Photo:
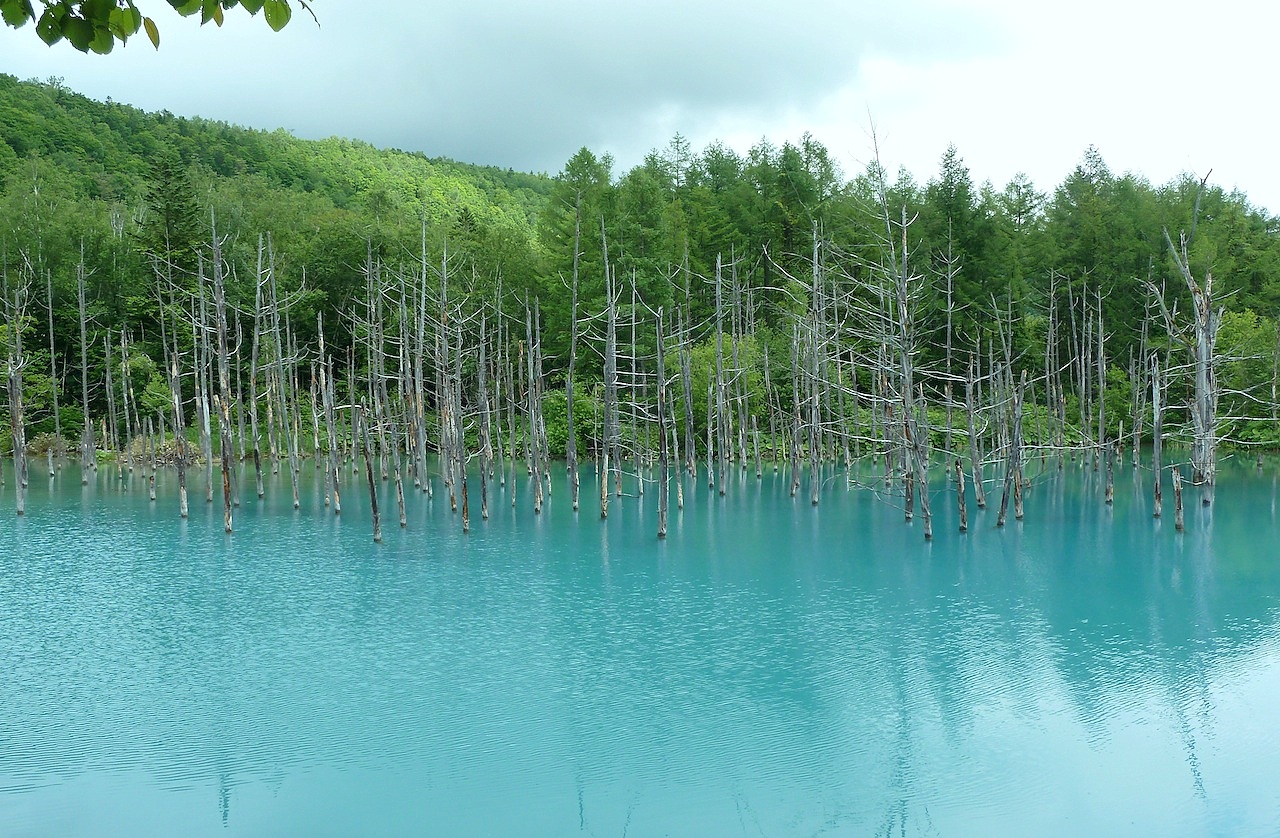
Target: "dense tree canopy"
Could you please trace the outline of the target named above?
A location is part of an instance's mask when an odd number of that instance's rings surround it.
[[[431,158],[337,138],[317,142],[85,99],[55,81],[35,84],[0,75],[0,248],[7,266],[27,264],[53,286],[55,352],[77,357],[76,278],[84,271],[94,354],[106,333],[130,333],[145,352],[157,326],[157,264],[189,276],[207,250],[215,219],[232,280],[228,292],[236,304],[251,302],[259,236],[268,237],[285,292],[297,296],[291,319],[299,339],[307,339],[322,314],[330,347],[340,355],[349,345],[366,290],[368,259],[398,272],[448,271],[460,292],[519,305],[527,298],[541,305],[546,376],[559,381],[567,362],[575,270],[581,328],[598,330],[608,264],[624,316],[663,308],[694,324],[707,324],[714,309],[717,263],[736,310],[752,324],[752,345],[784,367],[793,316],[806,310],[815,276],[866,278],[887,261],[904,262],[923,290],[916,323],[921,364],[940,364],[946,347],[964,354],[1003,339],[997,324],[1010,321],[1019,364],[1043,365],[1048,311],[1067,322],[1100,311],[1105,353],[1123,380],[1130,355],[1143,345],[1151,286],[1188,309],[1162,233],[1196,229],[1188,254],[1198,276],[1211,271],[1230,315],[1224,342],[1242,362],[1228,371],[1239,390],[1257,390],[1275,355],[1280,296],[1280,221],[1255,208],[1245,196],[1186,176],[1158,187],[1134,173],[1112,173],[1099,150],[1091,147],[1059,186],[1044,192],[1022,174],[1003,186],[974,182],[959,148],[945,148],[936,173],[921,182],[910,172],[887,173],[877,163],[844,174],[814,137],[779,146],[763,140],[744,154],[718,143],[696,151],[679,135],[626,171],[584,147],[552,178]],[[1263,415],[1270,410],[1247,399],[1226,407],[1237,416]],[[579,357],[587,388],[602,362],[588,351]],[[44,323],[31,320],[33,347],[46,340]],[[66,365],[64,387],[79,387],[75,365]],[[653,341],[650,329],[619,340]],[[1054,336],[1065,346],[1071,339],[1065,328]]]

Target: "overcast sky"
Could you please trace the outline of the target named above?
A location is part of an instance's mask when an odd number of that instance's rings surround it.
[[[886,166],[906,165],[922,182],[933,176],[948,143],[955,143],[977,182],[988,179],[1000,187],[1020,170],[1049,192],[1095,144],[1114,172],[1137,171],[1155,183],[1213,168],[1212,182],[1243,189],[1255,203],[1280,213],[1280,160],[1274,40],[1280,32],[1280,5],[1242,0],[1139,2],[1104,0],[1046,3],[1029,0],[906,0],[871,3],[848,0],[537,0],[471,0],[465,3],[400,0],[312,0],[319,28],[301,11],[281,34],[237,9],[221,30],[179,17],[161,0],[138,0],[160,25],[162,42],[157,53],[142,34],[108,57],[82,56],[66,44],[44,47],[30,25],[19,32],[0,25],[0,70],[21,78],[61,76],[69,87],[89,96],[268,129],[284,127],[301,137],[346,136],[471,162],[556,173],[578,147],[611,153],[623,170],[679,132],[698,149],[718,138],[743,152],[764,136],[779,144],[810,131],[852,175],[872,157],[871,126],[875,126]]]

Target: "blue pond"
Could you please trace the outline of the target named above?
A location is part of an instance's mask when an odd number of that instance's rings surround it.
[[[101,469],[84,488],[74,467],[52,480],[35,471],[25,519],[14,516],[11,469],[0,501],[0,683],[0,836],[521,835],[1235,835],[1280,833],[1280,530],[1276,510],[1278,466],[1225,463],[1213,507],[1188,502],[1186,533],[1175,533],[1169,489],[1164,520],[1151,519],[1148,472],[1119,469],[1114,507],[1104,506],[1098,475],[1077,463],[1035,477],[1023,520],[995,529],[995,509],[971,510],[971,531],[957,534],[953,494],[934,480],[935,540],[927,544],[893,499],[829,473],[819,506],[789,495],[785,474],[736,472],[724,497],[686,476],[684,509],[672,508],[669,538],[656,540],[656,489],[612,500],[608,521],[599,520],[594,473],[583,469],[583,511],[572,512],[562,472],[542,515],[533,515],[528,483],[491,488],[491,518],[482,522],[473,479],[471,532],[465,535],[443,492],[409,492],[407,528],[398,528],[391,484],[383,484],[385,543],[371,543],[367,490],[350,483],[340,518],[325,509],[316,472],[304,468],[301,509],[294,511],[286,475],[270,477],[264,502],[247,491],[231,537],[222,533],[222,510],[193,478],[192,517],[179,520],[173,474],[160,474],[158,501],[148,501],[145,478]]]

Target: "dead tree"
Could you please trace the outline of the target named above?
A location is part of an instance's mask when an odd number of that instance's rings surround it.
[[[579,508],[580,477],[579,473],[574,411],[574,375],[576,362],[578,335],[578,312],[579,262],[581,251],[581,189],[576,194],[573,265],[572,270],[570,338],[569,356],[565,382],[566,394],[566,423],[568,428],[566,442],[566,468],[570,484],[572,509],[576,512]]]
[[[258,388],[260,349],[264,318],[263,303],[263,291],[267,278],[263,264],[264,252],[263,237],[259,235],[257,253],[257,268],[255,276],[255,292],[253,326],[253,332],[251,340],[249,376],[249,399],[250,431],[252,438],[252,454],[255,472],[256,491],[259,499],[264,498],[264,488],[262,470],[258,404],[259,397]],[[323,332],[321,314],[317,312],[317,326],[323,347]],[[325,363],[322,347],[321,364]]]
[[[212,225],[212,289],[216,323],[216,331],[218,374],[218,395],[216,399],[219,416],[221,473],[223,488],[225,533],[232,533],[233,527],[232,482],[234,478],[232,462],[232,426],[229,408],[231,395],[225,284],[221,246],[215,221]]]
[[[357,405],[353,407],[353,426],[360,444],[365,463],[366,478],[370,497],[373,537],[374,543],[380,543],[382,539],[381,520],[373,464],[373,456],[370,439],[370,423],[366,410],[363,406]]]
[[[974,485],[975,503],[979,509],[986,509],[986,500],[982,465],[981,442],[977,429],[977,403],[975,395],[976,378],[975,361],[971,354],[966,380],[966,410],[968,426],[968,443],[970,458],[970,466]]]
[[[89,409],[88,342],[87,338],[86,281],[88,274],[84,258],[83,240],[80,249],[80,257],[77,267],[77,299],[79,310],[82,399],[82,407],[84,422],[81,444],[82,485],[87,485],[89,471],[97,469],[96,452],[96,442],[94,438],[94,428]]]
[[[1198,282],[1191,271],[1188,254],[1189,236],[1182,234],[1176,247],[1165,229],[1165,240],[1192,299],[1192,322],[1189,327],[1179,324],[1160,296],[1161,309],[1169,335],[1191,352],[1194,368],[1194,388],[1191,410],[1193,436],[1191,454],[1192,482],[1203,487],[1202,502],[1207,505],[1212,502],[1216,473],[1216,412],[1219,393],[1215,348],[1223,311],[1222,306],[1214,307],[1212,271],[1206,271],[1203,283]]]
[[[1021,382],[1013,396],[1012,413],[1012,429],[1009,450],[1006,460],[1006,473],[996,527],[1004,527],[1006,520],[1009,501],[1015,490],[1020,491],[1021,480],[1022,410],[1023,399],[1026,386],[1026,373],[1024,370]]]
[[[669,492],[669,461],[666,429],[667,412],[666,379],[664,361],[663,310],[660,306],[656,319],[656,343],[658,376],[657,383],[657,415],[659,430],[659,475],[658,498],[658,538],[665,538],[667,533],[668,498]]]
[[[1206,506],[1212,502],[1216,477],[1217,407],[1219,392],[1217,369],[1220,362],[1215,353],[1216,342],[1223,314],[1222,305],[1215,307],[1212,271],[1206,270],[1203,282],[1197,280],[1192,271],[1188,251],[1198,218],[1200,199],[1209,175],[1200,181],[1193,212],[1192,234],[1181,233],[1177,246],[1172,240],[1167,229],[1163,230],[1165,242],[1190,295],[1192,304],[1192,320],[1188,325],[1178,321],[1176,307],[1170,310],[1161,291],[1148,283],[1157,301],[1168,333],[1173,340],[1188,351],[1193,361],[1194,387],[1190,409],[1193,433],[1191,455],[1192,481],[1202,487],[1202,501]]]
[[[280,427],[289,459],[290,473],[294,509],[300,508],[299,491],[299,454],[296,434],[291,426],[289,407],[290,402],[289,381],[285,368],[285,345],[282,334],[282,314],[283,304],[280,297],[273,248],[268,235],[268,289],[270,301],[268,312],[273,339],[276,393],[281,420]]]
[[[723,325],[722,264],[720,254],[717,254],[715,277],[715,383],[715,410],[717,430],[716,445],[718,449],[717,467],[720,497],[726,494],[729,447],[729,438],[723,344],[724,340]]]
[[[1153,355],[1152,360],[1151,391],[1153,418],[1152,434],[1153,438],[1153,518],[1160,518],[1162,514],[1162,455],[1163,433],[1163,399],[1164,381],[1158,359]]]
[[[175,452],[174,457],[178,480],[179,508],[180,517],[184,519],[188,517],[187,470],[188,455],[179,363],[180,358],[175,324],[172,347],[166,347],[168,356],[167,366],[172,405],[172,415],[175,432]]]
[[[63,454],[63,444],[59,400],[60,387],[54,335],[54,299],[52,279],[52,273],[46,269],[46,293],[49,339],[50,387],[53,414],[55,426],[54,452],[60,459]],[[49,475],[54,477],[54,472],[51,466]]]
[[[24,516],[28,483],[28,461],[23,394],[23,371],[27,363],[22,340],[29,290],[30,278],[21,268],[14,288],[10,289],[6,270],[3,280],[5,313],[8,326],[7,382],[16,488],[16,515]]]

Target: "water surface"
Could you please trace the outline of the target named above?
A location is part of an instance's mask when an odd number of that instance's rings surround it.
[[[593,474],[583,470],[584,510],[574,514],[561,476],[543,515],[533,515],[523,472],[514,493],[494,487],[490,520],[480,521],[477,482],[472,480],[472,531],[465,536],[443,493],[410,493],[407,528],[397,527],[393,493],[384,485],[384,544],[371,543],[366,491],[349,484],[340,518],[325,510],[314,471],[305,468],[301,510],[294,511],[285,475],[269,479],[265,502],[247,493],[232,536],[223,535],[221,507],[193,491],[191,519],[178,520],[172,475],[161,475],[158,502],[149,502],[144,479],[101,470],[85,488],[72,468],[53,481],[34,475],[25,520],[14,517],[11,471],[0,500],[0,666],[0,835],[701,835],[1276,834],[1280,824],[1280,530],[1276,515],[1277,468],[1224,464],[1214,507],[1188,506],[1186,533],[1174,533],[1170,491],[1164,521],[1151,519],[1146,473],[1120,470],[1114,507],[1104,506],[1097,475],[1078,466],[1036,478],[1024,520],[996,530],[994,510],[971,510],[971,532],[956,534],[952,496],[935,490],[936,538],[928,545],[892,501],[830,474],[817,507],[788,495],[785,475],[737,473],[724,498],[689,479],[665,543],[656,540],[656,491],[612,500],[608,521],[599,521]]]

